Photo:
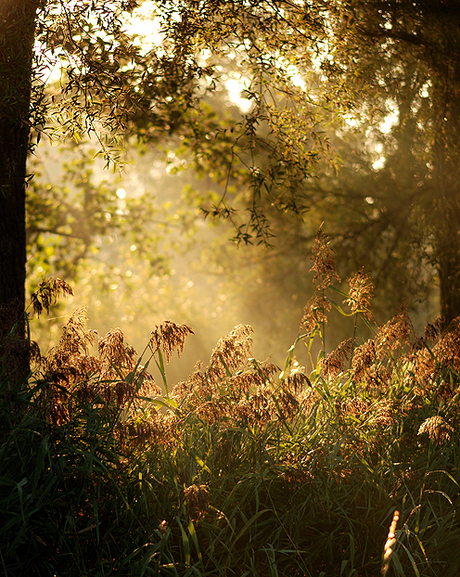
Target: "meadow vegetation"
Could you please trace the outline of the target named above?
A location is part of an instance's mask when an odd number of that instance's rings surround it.
[[[440,318],[427,325],[423,335],[416,335],[404,306],[385,324],[377,327],[370,308],[372,282],[361,270],[349,280],[347,290],[343,290],[326,236],[319,230],[312,252],[315,291],[302,316],[300,335],[289,350],[283,368],[251,357],[251,327],[240,325],[218,341],[207,366],[198,365],[187,380],[170,386],[166,367],[172,355],[181,353],[192,328],[167,321],[155,327],[141,355],[126,343],[119,328],[98,339],[86,326],[84,309],[76,312],[64,327],[59,344],[44,356],[31,344],[31,372],[22,376],[14,373],[15,320],[5,307],[2,311],[0,395],[0,573],[6,576],[133,576],[375,577],[379,575],[456,576],[460,571],[460,527],[456,512],[460,504],[459,385],[460,357],[460,318],[445,327]],[[326,355],[327,317],[333,306],[351,320],[351,336]],[[31,306],[38,314],[49,309],[56,297],[72,291],[64,280],[45,280],[34,293]],[[155,366],[163,378],[158,384],[150,373]],[[374,335],[368,340],[361,336],[363,326]]]

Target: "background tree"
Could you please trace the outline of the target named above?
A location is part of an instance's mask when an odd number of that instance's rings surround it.
[[[24,303],[25,267],[26,258],[25,213],[26,160],[29,150],[30,102],[32,87],[32,54],[37,3],[26,0],[5,0],[0,6],[0,192],[0,305],[8,304],[14,300]]]
[[[265,39],[263,25],[260,34],[243,39],[238,34],[240,20],[235,17],[232,41],[240,46],[248,76],[253,79],[247,93],[256,104],[243,121],[256,127],[254,134],[232,157],[232,168],[240,161],[253,169],[246,183],[250,220],[238,229],[237,239],[249,241],[252,231],[258,240],[271,241],[266,226],[270,221],[271,205],[301,213],[309,209],[326,221],[325,227],[336,238],[336,246],[353,265],[365,263],[376,275],[380,285],[405,298],[415,295],[423,299],[435,276],[439,281],[441,308],[446,324],[460,313],[458,225],[458,56],[458,10],[455,2],[367,3],[358,1],[346,4],[330,2],[326,7],[315,7],[315,52],[312,58],[312,45],[301,35],[308,10],[306,6],[283,6],[282,18],[289,33],[289,62],[298,74],[292,74],[287,90],[282,90],[278,81],[287,79],[270,60],[258,77],[259,65],[270,52],[270,41]],[[336,174],[328,167],[302,163],[305,158],[302,149],[304,135],[315,136],[308,107],[315,108],[316,119],[327,132],[332,149],[344,152],[344,168]],[[345,112],[344,118],[355,124],[355,136],[346,124],[331,126],[322,112],[330,113],[331,101]],[[241,191],[241,171],[228,169],[226,183]],[[199,26],[199,18],[208,3],[200,3],[195,11],[196,29],[207,38]],[[217,170],[218,178],[225,180],[224,170],[218,171],[212,157],[202,171]],[[223,201],[209,213],[230,216]],[[303,232],[300,225],[298,239],[312,239],[310,225]],[[300,77],[304,83],[296,94],[294,82]],[[285,47],[282,34],[275,40]],[[321,11],[327,11],[327,27]],[[258,86],[257,79],[261,77],[266,81]]]
[[[30,106],[19,107],[5,96],[4,101],[19,114],[23,145],[32,125],[34,139],[52,128],[58,136],[79,140],[84,132],[97,141],[100,154],[109,162],[118,158],[122,138],[176,149],[177,154],[184,153],[195,170],[213,177],[219,197],[195,195],[206,214],[225,217],[236,227],[235,241],[272,243],[271,224],[283,214],[315,215],[305,230],[299,225],[300,238],[311,239],[311,223],[324,211],[337,230],[337,240],[351,255],[365,238],[380,238],[372,255],[381,271],[398,263],[407,246],[414,252],[414,263],[426,263],[438,268],[443,310],[447,320],[456,314],[457,243],[455,196],[456,68],[449,57],[458,49],[453,4],[416,2],[408,6],[390,2],[370,7],[361,2],[314,5],[286,2],[157,2],[154,23],[160,34],[143,43],[127,32],[127,25],[137,3],[118,0],[106,5],[80,0],[70,3],[58,1],[19,5],[23,11],[3,12],[2,21],[5,31],[21,30],[21,40],[31,53],[35,33],[34,63],[22,68],[23,85],[33,92]],[[343,131],[330,123],[340,112],[352,117],[363,132],[354,167],[361,163],[360,178],[346,186],[319,164]],[[239,80],[252,107],[239,117],[228,117],[214,106],[212,94],[230,78]],[[45,88],[46,74],[54,64],[62,69],[59,91]],[[378,129],[392,110],[398,120],[389,134]],[[369,161],[380,144],[383,167]],[[24,250],[19,258],[5,257],[5,269],[12,261],[24,264]],[[5,136],[1,148],[7,160],[9,144]],[[4,67],[12,63],[3,50]],[[14,221],[23,223],[16,206]],[[311,180],[313,175],[324,176],[323,182]],[[332,208],[341,218],[330,219]],[[413,170],[404,172],[407,160]],[[394,195],[395,183],[402,195]],[[367,194],[370,187],[379,194]]]
[[[373,180],[376,190],[371,196],[375,201],[372,208],[378,210],[377,226],[369,220],[368,228],[376,230],[381,227],[381,236],[390,234],[390,229],[395,226],[394,252],[396,256],[405,242],[409,253],[409,262],[423,262],[436,268],[440,286],[441,312],[447,323],[460,314],[459,174],[459,147],[458,143],[460,74],[459,61],[460,41],[458,4],[451,1],[384,2],[371,5],[365,2],[358,1],[334,5],[334,33],[331,39],[331,60],[323,60],[323,67],[331,75],[355,91],[356,111],[374,122],[373,141],[381,147],[382,164],[375,172]],[[379,129],[385,119],[392,119],[394,125],[386,133]]]

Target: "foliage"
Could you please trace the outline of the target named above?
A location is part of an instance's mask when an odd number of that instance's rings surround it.
[[[127,253],[131,255],[149,271],[150,276],[164,274],[168,269],[168,255],[179,234],[183,236],[183,248],[187,244],[186,239],[192,228],[194,215],[180,210],[167,195],[165,186],[161,196],[151,189],[127,193],[124,187],[129,185],[127,173],[123,181],[121,174],[111,176],[104,171],[89,141],[78,144],[70,143],[55,151],[50,147],[43,149],[37,158],[31,160],[30,168],[34,170],[34,177],[29,184],[27,199],[27,237],[29,282],[35,287],[41,277],[54,273],[74,282],[80,280],[84,274],[100,265],[105,265],[105,279],[116,283],[113,268],[122,262],[124,266],[128,265]]]
[[[99,340],[97,352],[90,351],[95,334],[84,327],[84,311],[78,311],[63,329],[61,341],[45,358],[38,358],[33,378],[14,379],[4,370],[2,374],[0,464],[2,525],[0,529],[2,570],[9,575],[221,575],[376,576],[381,569],[382,575],[456,575],[460,569],[458,519],[460,471],[458,444],[459,321],[441,333],[439,320],[426,326],[424,336],[416,337],[404,308],[383,326],[376,326],[369,308],[372,285],[364,273],[356,274],[345,293],[330,283],[336,277],[334,256],[322,232],[316,237],[313,264],[316,291],[302,319],[303,330],[291,348],[283,369],[251,357],[251,328],[239,325],[217,343],[206,368],[199,366],[187,380],[170,387],[165,367],[175,349],[180,354],[191,328],[168,321],[157,326],[140,358],[116,329]],[[325,350],[327,312],[334,306],[355,321],[354,335],[330,354],[311,359],[311,368],[301,367],[294,357],[304,349],[311,355],[317,337]],[[64,281],[52,281],[38,289],[34,308],[49,308],[55,294],[69,292]],[[152,361],[161,372],[162,392],[149,376]],[[374,327],[374,338],[361,342],[358,336],[361,326]],[[340,294],[343,304],[331,298]]]

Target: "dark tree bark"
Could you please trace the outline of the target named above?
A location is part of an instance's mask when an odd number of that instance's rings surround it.
[[[26,164],[29,147],[32,58],[36,13],[39,0],[1,0],[0,5],[0,307],[3,312],[1,316],[6,325],[1,328],[0,336],[10,329],[7,324],[14,324],[14,318],[24,310],[25,295],[26,242],[25,215]],[[28,366],[27,346],[20,346],[20,341],[24,339],[23,325],[19,324],[16,334],[18,342],[13,347],[0,344],[0,355],[4,357],[8,351],[13,353],[8,364],[9,368],[23,369]]]
[[[454,318],[460,317],[460,59],[460,32],[458,26],[460,20],[457,15],[454,23],[441,29],[444,52],[440,50],[433,58],[433,67],[437,72],[437,78],[433,79],[433,89],[432,104],[437,113],[433,123],[433,140],[432,159],[435,196],[431,213],[432,223],[431,227],[434,232],[434,248],[440,283],[441,314],[444,318],[446,327]]]
[[[460,173],[455,161],[455,149],[448,146],[443,146],[439,154],[435,175],[436,189],[435,209],[432,215],[437,219],[433,225],[435,241],[435,255],[440,284],[440,292],[441,314],[444,319],[444,325],[448,326],[453,319],[460,316]]]

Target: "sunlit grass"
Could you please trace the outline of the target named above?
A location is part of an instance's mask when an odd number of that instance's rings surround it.
[[[182,383],[168,384],[167,363],[174,353],[180,354],[191,328],[167,321],[155,328],[142,355],[137,355],[117,328],[100,339],[97,352],[90,354],[94,333],[85,327],[84,311],[77,312],[63,330],[60,344],[44,358],[38,358],[31,378],[15,379],[4,369],[1,375],[0,486],[0,571],[5,575],[51,575],[274,576],[375,577],[379,575],[456,576],[460,570],[460,528],[456,514],[460,501],[459,397],[460,327],[457,321],[442,331],[439,320],[427,326],[424,336],[415,335],[404,307],[384,326],[376,326],[370,311],[370,281],[361,273],[351,279],[349,291],[331,290],[331,283],[337,281],[334,262],[325,237],[319,235],[314,255],[315,294],[306,309],[298,339],[288,353],[284,368],[251,358],[251,327],[239,325],[217,343],[207,366],[200,366]],[[295,361],[298,350],[311,351],[316,338],[325,351],[327,313],[333,306],[355,319],[352,336],[329,355],[322,353],[305,369]],[[53,296],[43,290],[36,293],[34,306],[46,308]],[[360,341],[359,326],[364,323],[375,332],[372,340]],[[155,364],[163,380],[156,384],[149,371]]]

